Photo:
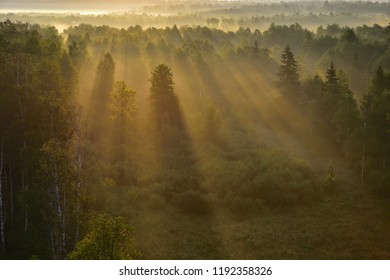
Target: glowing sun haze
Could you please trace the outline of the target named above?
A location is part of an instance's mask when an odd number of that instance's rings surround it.
[[[107,9],[114,10],[129,9],[134,7],[138,5],[143,5],[154,4],[158,2],[164,2],[166,1],[150,0],[143,1],[139,0],[0,0],[0,9],[17,10],[41,10],[39,11],[48,10],[96,10]]]

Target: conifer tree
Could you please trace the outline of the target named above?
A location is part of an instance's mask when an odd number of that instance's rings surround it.
[[[174,91],[173,85],[174,85],[173,79],[173,75],[170,68],[162,63],[161,65],[157,66],[153,72],[150,80],[151,84],[150,93],[150,100],[152,112],[155,124],[159,130],[165,125],[169,125],[173,127],[183,128],[182,118],[179,106],[177,97]]]
[[[281,58],[281,64],[279,68],[277,75],[279,79],[276,84],[280,91],[280,93],[293,103],[298,103],[300,98],[301,89],[300,78],[298,70],[298,64],[292,51],[290,47],[286,46],[282,53]]]

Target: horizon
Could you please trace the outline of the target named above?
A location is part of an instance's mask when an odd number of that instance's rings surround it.
[[[237,3],[244,4],[244,3],[253,4],[257,3],[262,4],[266,4],[287,2],[291,3],[298,2],[302,3],[313,2],[340,2],[336,0],[316,0],[308,1],[286,0],[282,1],[268,0],[178,0],[151,0],[147,1],[135,0],[112,0],[109,2],[101,0],[96,1],[90,0],[79,1],[75,0],[63,1],[65,0],[34,0],[30,1],[24,0],[3,0],[0,4],[0,10],[2,13],[7,12],[11,13],[28,12],[40,12],[44,13],[47,11],[61,13],[85,11],[86,10],[92,12],[89,14],[101,14],[115,12],[133,11],[143,7],[164,4],[180,4],[195,3],[226,4],[233,4]],[[388,0],[369,1],[371,0],[363,2],[382,3],[388,3]],[[342,2],[359,2],[354,0],[343,0]]]

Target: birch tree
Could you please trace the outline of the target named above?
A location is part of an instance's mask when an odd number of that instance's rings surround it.
[[[49,234],[51,252],[54,259],[63,259],[68,251],[69,242],[72,238],[69,233],[72,229],[73,225],[77,191],[75,184],[75,173],[72,164],[71,151],[67,143],[62,143],[56,140],[52,139],[45,143],[42,148],[41,171],[43,187],[45,191],[48,201],[47,209],[44,215],[47,222]]]

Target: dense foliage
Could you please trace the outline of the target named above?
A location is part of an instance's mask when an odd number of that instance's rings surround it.
[[[295,23],[289,26],[272,24],[265,32],[242,27],[235,32],[200,26],[188,26],[144,29],[138,25],[123,29],[82,24],[68,28],[60,35],[55,28],[9,21],[0,22],[0,178],[0,228],[1,258],[88,259],[124,259],[140,257],[130,221],[138,221],[138,238],[151,232],[151,228],[141,228],[155,212],[202,220],[206,226],[211,218],[221,214],[240,219],[258,217],[267,213],[285,212],[316,207],[326,197],[337,194],[338,180],[332,157],[342,156],[361,183],[372,186],[378,195],[389,198],[390,108],[390,56],[389,52],[390,28],[377,25],[352,28],[335,25],[319,27],[315,33]],[[274,149],[278,134],[305,142],[306,147],[329,156],[324,168],[299,160],[281,147]],[[217,241],[206,249],[196,248],[200,255],[175,255],[183,258],[220,257]],[[146,258],[153,257],[151,253],[142,255]]]

